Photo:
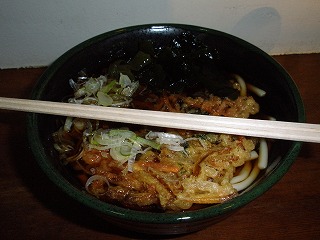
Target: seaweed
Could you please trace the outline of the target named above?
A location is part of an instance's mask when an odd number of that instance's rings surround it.
[[[160,91],[167,90],[171,92],[193,92],[197,90],[205,89],[217,96],[222,97],[227,97],[231,99],[236,99],[239,95],[239,91],[233,88],[230,79],[230,74],[220,66],[219,57],[219,53],[216,49],[211,49],[192,34],[188,32],[184,32],[179,36],[172,40],[168,46],[163,46],[156,48],[154,43],[149,40],[144,40],[139,42],[139,50],[132,58],[127,61],[119,60],[111,64],[108,73],[115,77],[121,72],[128,75],[131,78],[137,80],[142,84],[146,85],[154,91]]]

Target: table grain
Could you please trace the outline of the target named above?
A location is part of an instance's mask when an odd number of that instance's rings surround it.
[[[225,220],[200,231],[191,234],[175,236],[148,236],[130,232],[114,227],[103,221],[95,215],[72,200],[53,185],[42,172],[36,163],[27,142],[26,135],[25,113],[0,110],[0,239],[96,239],[150,239],[165,238],[201,240],[208,239],[318,239],[320,235],[320,145],[313,143],[304,143],[301,151],[296,161],[285,176],[272,188],[262,196],[247,205]],[[289,55],[273,56],[288,72],[292,76],[298,87],[305,105],[307,122],[312,123],[320,123],[320,103],[319,99],[320,67],[320,54],[303,54],[299,55]],[[0,70],[0,97],[28,98],[35,83],[46,67],[39,68],[7,69]]]

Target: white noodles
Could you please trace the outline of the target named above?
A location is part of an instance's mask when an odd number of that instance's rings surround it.
[[[247,94],[247,88],[246,83],[243,79],[243,78],[236,74],[232,75],[234,76],[236,81],[239,83],[240,87],[240,96],[246,96]]]
[[[257,177],[260,171],[259,167],[258,166],[257,162],[256,162],[249,176],[244,180],[240,182],[233,184],[233,187],[238,191],[244,190],[246,188],[252,184]]]
[[[248,90],[249,90],[255,94],[260,97],[262,97],[266,95],[266,92],[263,90],[251,84],[247,83],[247,86]]]
[[[251,162],[247,161],[237,176],[233,177],[230,182],[237,191],[240,191],[248,187],[257,177],[260,171],[266,168],[268,164],[268,148],[267,143],[265,139],[260,139],[259,154],[258,154],[254,151],[252,151],[250,155],[251,155],[252,159],[254,159],[258,157],[257,161],[255,163],[253,169]]]
[[[250,159],[248,160],[253,160],[258,158],[259,156],[257,152],[255,151],[251,151],[250,154]]]
[[[233,177],[230,182],[232,184],[238,183],[246,179],[249,175],[252,169],[252,163],[249,161],[247,161],[244,165],[243,167],[237,176]]]
[[[268,148],[267,143],[265,139],[260,139],[259,154],[258,161],[258,165],[259,169],[265,169],[267,167],[268,163]]]

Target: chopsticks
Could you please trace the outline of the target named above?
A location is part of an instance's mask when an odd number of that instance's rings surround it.
[[[155,111],[121,108],[97,106],[45,101],[0,97],[0,109],[56,115],[75,117],[126,123],[153,126],[181,129],[230,134],[256,137],[288,140],[320,143],[320,125],[303,123],[265,120],[247,119],[226,117],[202,115],[179,113]]]

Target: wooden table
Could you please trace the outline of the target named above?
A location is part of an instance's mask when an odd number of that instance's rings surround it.
[[[103,222],[93,214],[82,209],[80,205],[76,204],[63,194],[47,178],[41,171],[35,162],[26,140],[25,113],[5,111],[0,111],[0,156],[1,161],[0,170],[0,239],[107,239],[129,239],[154,238],[128,232],[122,229],[118,229]],[[317,239],[320,235],[320,144],[305,143],[298,158],[284,178],[269,191],[225,220],[201,231],[187,235],[173,237],[177,239],[277,239]],[[305,105],[308,123],[320,123],[320,85],[320,54],[301,55],[274,56],[278,61],[286,68],[298,85]],[[7,97],[27,98],[35,82],[46,68],[37,68],[33,69],[16,69],[0,70],[0,96]]]

